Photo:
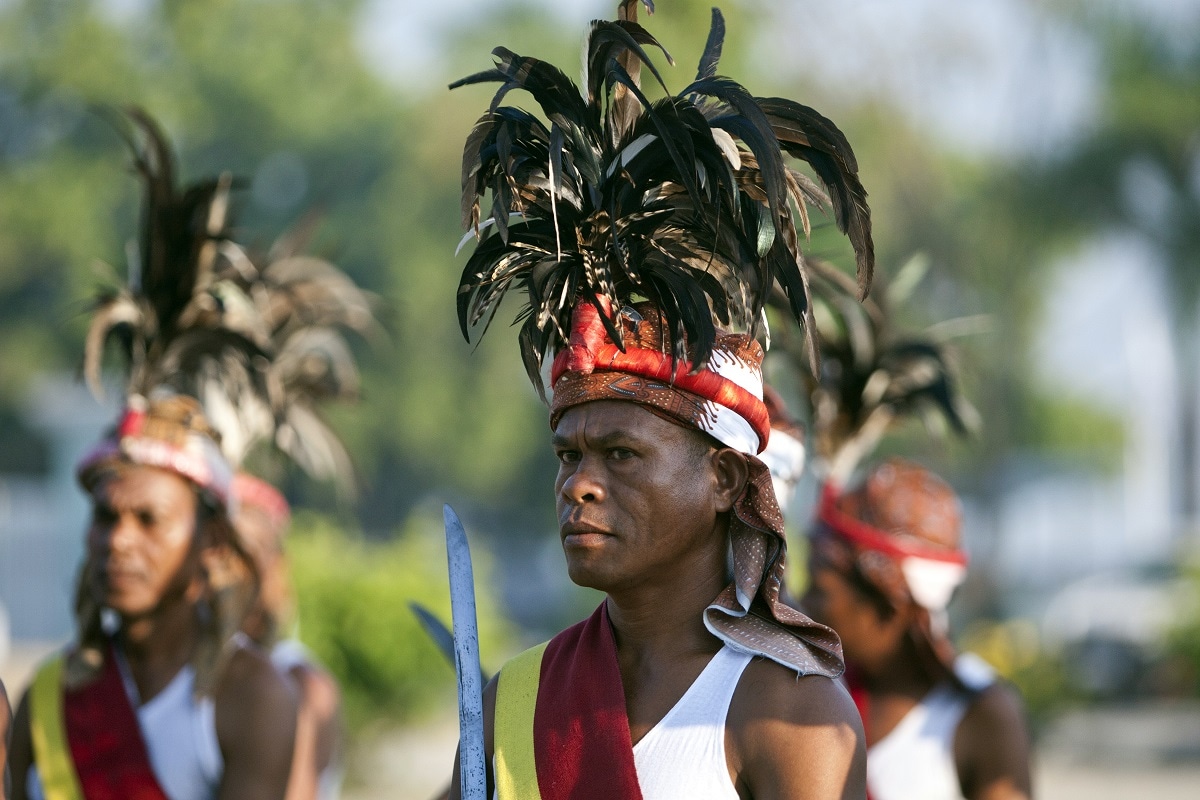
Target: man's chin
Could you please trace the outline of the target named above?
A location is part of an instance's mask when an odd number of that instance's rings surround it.
[[[120,593],[109,593],[103,600],[104,607],[109,609],[125,622],[129,622],[149,615],[157,608],[157,603],[141,598]]]
[[[619,582],[611,565],[595,563],[597,559],[573,558],[568,554],[567,559],[567,570],[570,580],[579,586],[605,592]]]

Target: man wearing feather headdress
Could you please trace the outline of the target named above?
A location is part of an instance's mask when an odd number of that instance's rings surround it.
[[[233,470],[230,457],[257,423],[248,415],[218,430],[221,409],[252,415],[257,363],[270,360],[245,317],[232,284],[215,279],[214,263],[237,249],[224,235],[228,180],[211,181],[179,191],[174,184],[172,156],[156,124],[137,110],[128,113],[149,144],[135,148],[137,166],[146,186],[139,269],[131,269],[130,287],[101,297],[89,339],[85,370],[95,382],[104,342],[113,331],[121,333],[130,369],[125,407],[117,424],[79,464],[77,474],[94,507],[76,593],[76,641],[41,667],[18,710],[13,747],[14,792],[17,800],[126,798],[184,800],[283,798],[290,768],[297,713],[292,691],[266,655],[238,631],[259,588],[257,572],[230,521]]]
[[[487,323],[501,297],[515,282],[529,297],[519,339],[529,377],[541,390],[543,360],[552,357],[550,419],[559,470],[555,487],[561,539],[571,580],[607,593],[592,617],[510,661],[484,692],[489,788],[499,798],[862,798],[864,743],[852,702],[834,678],[843,668],[837,635],[779,601],[785,557],[782,518],[766,465],[759,458],[771,432],[761,379],[762,350],[756,339],[767,295],[778,281],[794,318],[811,329],[811,312],[797,218],[807,233],[807,203],[828,204],[856,249],[864,295],[873,263],[869,217],[853,154],[841,131],[812,109],[780,98],[758,98],[716,72],[725,23],[717,10],[696,80],[681,93],[651,103],[637,80],[642,67],[663,83],[644,48],[662,46],[636,20],[637,1],[624,0],[616,22],[593,21],[586,45],[583,93],[554,66],[496,48],[496,68],[456,83],[502,82],[503,86],[467,140],[464,156],[464,221],[480,240],[461,277],[458,306],[463,332]],[[529,91],[549,122],[500,101],[514,87]],[[808,161],[821,184],[787,165],[787,154]],[[479,199],[492,192],[490,217],[481,221]]]
[[[941,479],[912,462],[892,458],[871,469],[861,486],[845,492],[827,484],[820,505],[810,544],[810,587],[803,600],[805,610],[837,630],[844,644],[850,687],[863,720],[868,742],[868,789],[870,800],[1027,800],[1031,795],[1029,740],[1020,698],[977,656],[957,654],[949,638],[945,612],[953,591],[965,576],[967,560],[961,542],[961,517],[957,497]]]
[[[924,262],[916,258],[902,268],[891,286],[877,287],[872,299],[858,303],[848,278],[831,265],[813,262],[814,290],[827,313],[818,329],[822,369],[814,375],[801,364],[806,355],[798,342],[779,338],[807,385],[817,473],[825,480],[809,542],[809,583],[801,604],[805,611],[838,632],[844,647],[848,682],[863,720],[867,742],[867,787],[870,800],[1026,800],[1030,796],[1029,743],[1019,699],[979,658],[956,654],[948,635],[947,605],[966,573],[967,558],[961,542],[961,512],[957,498],[946,483],[916,463],[893,458],[871,468],[859,486],[848,486],[851,474],[891,428],[915,415],[964,434],[975,422],[975,412],[959,393],[948,347],[932,333],[917,335],[896,331],[891,310],[916,283]]]

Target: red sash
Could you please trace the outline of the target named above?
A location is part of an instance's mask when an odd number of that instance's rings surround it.
[[[154,774],[134,710],[127,695],[114,650],[110,647],[101,672],[97,679],[78,689],[65,691],[63,708],[67,742],[85,800],[168,800]]]
[[[565,630],[545,645],[535,647],[508,663],[502,671],[497,690],[494,759],[499,800],[641,800],[615,643],[604,603],[589,619]]]
[[[538,782],[543,800],[641,800],[614,637],[604,602],[590,618],[560,633],[549,642],[543,655],[534,722],[534,733]]]

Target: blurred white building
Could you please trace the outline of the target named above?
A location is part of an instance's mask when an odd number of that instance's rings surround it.
[[[0,474],[0,603],[6,608],[11,635],[16,640],[65,641],[72,629],[70,602],[75,573],[80,562],[89,507],[74,478],[74,464],[115,417],[115,409],[102,407],[82,386],[66,375],[44,377],[31,392],[26,420],[44,435],[51,451],[49,470],[44,476],[32,477]]]

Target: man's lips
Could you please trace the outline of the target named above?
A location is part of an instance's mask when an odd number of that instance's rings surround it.
[[[104,576],[105,584],[109,587],[119,587],[141,581],[144,577],[141,571],[136,569],[124,567],[116,567],[109,565],[104,570]]]
[[[585,523],[567,523],[561,527],[560,531],[564,546],[589,546],[598,544],[612,537],[611,533],[599,527]]]

